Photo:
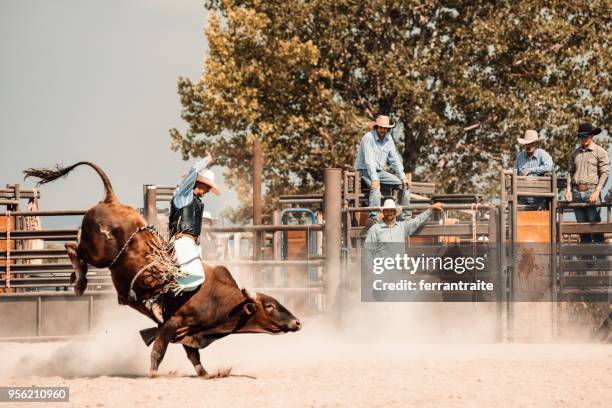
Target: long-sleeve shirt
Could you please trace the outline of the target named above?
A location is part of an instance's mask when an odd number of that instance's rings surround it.
[[[177,209],[180,209],[191,203],[194,197],[193,190],[199,173],[208,166],[210,160],[208,157],[198,161],[192,165],[188,173],[174,193],[173,202]]]
[[[518,175],[529,176],[527,175],[537,176],[541,176],[547,173],[553,172],[554,164],[551,156],[547,152],[539,148],[535,150],[534,154],[530,156],[524,149],[518,155],[515,162],[515,167],[517,170]]]
[[[406,221],[399,221],[390,226],[382,222],[373,225],[369,230],[366,239],[366,244],[371,243],[405,242],[405,238],[413,234],[431,217],[432,211],[429,209],[414,218]]]
[[[586,149],[579,147],[571,154],[569,173],[573,184],[584,183],[595,185],[601,192],[608,178],[610,163],[608,154],[604,149],[592,142]]]
[[[379,180],[377,171],[382,171],[387,164],[390,165],[397,175],[402,179],[404,178],[404,169],[402,161],[389,131],[381,141],[375,129],[364,135],[359,145],[355,163],[356,170],[367,170],[369,176],[372,181]]]

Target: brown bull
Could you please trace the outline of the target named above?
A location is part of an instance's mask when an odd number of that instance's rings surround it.
[[[29,169],[25,171],[26,177],[37,177],[41,185],[66,175],[81,164],[92,167],[102,179],[105,191],[104,199],[89,209],[84,215],[78,242],[65,244],[74,270],[71,278],[76,295],[82,295],[87,287],[87,270],[88,264],[98,268],[109,268],[120,304],[127,304],[155,321],[152,312],[143,304],[142,300],[161,293],[167,282],[163,278],[168,272],[163,264],[151,264],[152,245],[158,238],[154,233],[145,228],[146,222],[136,210],[120,203],[114,193],[107,175],[95,164],[88,162],[80,162],[65,168],[58,166],[54,169]],[[198,350],[218,339],[232,333],[276,333],[299,330],[300,322],[286,309],[271,297],[261,294],[253,297],[240,290],[226,268],[205,265],[206,281],[199,289],[176,298],[166,296],[165,322],[157,328],[143,331],[143,339],[148,343],[155,341],[151,354],[151,373],[156,373],[170,341],[182,343],[199,376],[207,374],[200,363]]]

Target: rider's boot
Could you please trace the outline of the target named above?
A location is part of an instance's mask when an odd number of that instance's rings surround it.
[[[155,319],[159,324],[163,324],[164,322],[163,311],[163,306],[158,298],[150,299],[149,299],[144,302],[145,307],[150,311],[151,311]]]

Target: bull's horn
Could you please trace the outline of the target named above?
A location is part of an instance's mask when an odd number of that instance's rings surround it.
[[[245,297],[250,300],[254,302],[256,301],[256,295],[251,292],[246,288],[242,288],[242,292]]]

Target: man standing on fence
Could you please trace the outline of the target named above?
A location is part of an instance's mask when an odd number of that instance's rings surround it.
[[[518,155],[515,162],[515,167],[519,176],[543,176],[554,171],[554,164],[551,156],[545,151],[539,147],[540,142],[543,140],[539,138],[537,131],[530,129],[525,132],[524,137],[518,137],[516,141],[525,148]],[[541,198],[527,197],[519,197],[519,204],[537,206],[539,210],[543,207],[545,200]]]
[[[593,137],[602,131],[598,128],[593,128],[590,123],[584,123],[579,125],[577,136],[581,145],[570,155],[569,172],[569,178],[565,195],[566,201],[580,203],[597,204],[601,202],[600,195],[609,175],[609,157],[605,150],[593,142]],[[599,208],[595,207],[574,208],[577,223],[590,223],[601,222]],[[604,243],[604,236],[601,232],[594,234],[581,234],[581,242],[586,243],[594,242]]]
[[[410,203],[410,198],[406,190],[409,181],[404,172],[403,163],[392,138],[390,132],[395,125],[388,116],[380,115],[376,120],[373,130],[364,135],[358,147],[355,166],[361,177],[370,189],[368,207],[381,207],[381,184],[399,190],[398,202],[407,209]],[[377,220],[377,211],[369,212],[368,226],[375,224]],[[395,175],[384,170],[387,165],[391,167]]]

